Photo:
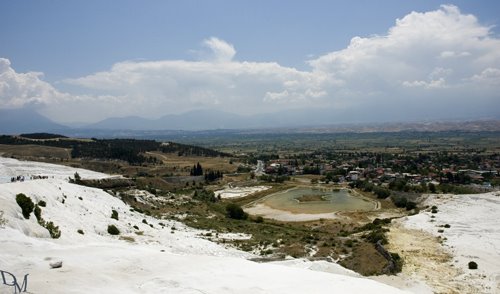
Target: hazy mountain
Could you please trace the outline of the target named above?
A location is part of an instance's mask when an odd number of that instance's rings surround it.
[[[56,123],[46,117],[41,115],[32,109],[0,109],[0,134],[15,134],[33,132],[56,132],[59,130],[67,129],[67,127]]]
[[[214,110],[196,110],[177,115],[166,115],[157,120],[159,129],[189,130],[212,129],[220,129],[241,128],[245,123],[247,119],[246,117],[230,113]]]
[[[322,110],[310,111],[312,110],[291,110],[284,112],[260,114],[256,115],[246,116],[215,110],[198,110],[176,115],[167,115],[157,119],[148,119],[136,117],[109,118],[94,124],[89,125],[85,127],[90,129],[127,130],[200,130],[223,129],[273,128],[278,127],[287,127],[308,126],[322,124],[333,123],[333,118],[328,111]]]
[[[143,130],[157,129],[155,126],[157,121],[135,116],[129,116],[127,117],[118,117],[108,118],[96,123],[84,126],[81,128],[98,129],[110,129],[108,130],[117,129]]]
[[[149,130],[193,130],[210,129],[233,128],[240,128],[245,127],[245,122],[248,118],[233,114],[214,110],[198,110],[176,115],[167,115],[157,119],[150,119],[135,117],[109,118],[94,124],[86,126],[86,128],[94,129]]]
[[[133,137],[139,134],[150,135],[160,132],[163,134],[182,131],[237,130],[255,130],[261,132],[265,129],[273,132],[277,131],[306,132],[362,132],[427,131],[462,130],[477,131],[481,130],[496,131],[500,129],[498,117],[478,119],[469,119],[434,121],[429,121],[370,123],[368,116],[357,118],[358,122],[352,122],[353,118],[348,117],[344,114],[327,109],[304,110],[300,109],[246,116],[215,110],[198,110],[180,114],[168,115],[155,119],[150,119],[134,116],[106,119],[94,124],[71,128],[54,122],[31,109],[0,109],[0,134],[12,134],[32,132],[52,132],[74,136],[95,136],[106,137],[110,136],[127,137]]]

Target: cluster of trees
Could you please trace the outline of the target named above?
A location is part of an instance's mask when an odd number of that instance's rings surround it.
[[[243,165],[239,165],[237,168],[237,173],[247,173],[252,171],[253,169],[252,167]]]
[[[409,193],[424,193],[428,192],[433,193],[442,192],[442,193],[465,194],[477,193],[474,189],[467,186],[449,184],[443,183],[437,186],[432,183],[416,185],[411,185],[404,179],[395,179],[389,183],[388,188],[375,185],[367,180],[361,180],[350,182],[349,185],[352,188],[357,188],[367,192],[371,192],[376,195],[380,199],[384,199],[390,196],[394,204],[398,207],[410,210],[416,207],[415,203],[408,200],[398,192]],[[396,196],[392,191],[396,192]]]
[[[407,210],[411,210],[416,208],[416,203],[412,201],[410,201],[405,197],[401,195],[395,196],[397,195],[392,195],[391,198],[392,202],[394,203],[396,207],[403,208],[404,208]]]
[[[268,182],[282,183],[291,178],[287,175],[271,175],[265,174],[259,177],[259,179],[263,181]]]
[[[203,174],[203,169],[199,162],[191,168],[190,173],[191,176],[202,176]]]
[[[19,136],[4,135],[0,135],[0,144],[11,145],[24,145],[31,144],[51,146],[56,147],[71,148],[71,144],[69,144],[64,140],[54,140],[44,141],[43,139],[67,138],[61,135],[42,133],[34,133],[32,134],[23,134]],[[32,139],[37,139],[40,141],[35,141]]]
[[[308,174],[319,175],[321,172],[321,170],[319,166],[317,165],[315,166],[304,166],[303,170],[303,174]]]
[[[288,175],[289,173],[289,171],[287,167],[280,165],[276,168],[275,168],[265,171],[269,174],[275,174],[279,176],[284,175]]]
[[[471,177],[468,175],[464,173],[458,173],[454,175],[452,173],[448,172],[445,176],[449,183],[464,184],[470,184],[471,182]]]
[[[42,140],[34,141],[30,139],[43,139],[62,138],[65,136],[45,133],[36,133],[34,134],[25,134],[21,137],[5,135],[0,135],[0,144],[13,145],[26,145],[31,144],[72,149],[71,156],[74,158],[86,158],[109,159],[123,160],[132,165],[140,165],[144,163],[158,163],[157,158],[143,155],[146,152],[154,151],[169,152],[169,153],[176,152],[182,156],[194,155],[198,156],[217,157],[227,157],[232,155],[206,148],[170,142],[166,144],[152,140],[120,139],[99,139],[93,138],[87,141],[67,138],[64,140]]]
[[[107,139],[105,140],[99,140],[87,142],[78,141],[77,140],[73,146],[71,154],[73,158],[88,158],[111,159],[123,160],[132,165],[140,165],[144,163],[156,163],[159,161],[154,157],[147,157],[141,154],[150,151],[156,151],[159,146],[158,142],[151,140],[116,139]]]
[[[323,177],[320,179],[328,184],[330,182],[338,183],[340,181],[340,177],[343,176],[345,176],[346,172],[345,170],[341,169],[337,169],[332,172],[327,172],[324,177]],[[339,172],[340,171],[342,172]]]
[[[164,153],[176,153],[180,156],[194,156],[215,157],[230,157],[230,154],[202,147],[196,146],[177,143],[169,142],[160,146],[160,150]]]
[[[438,190],[442,192],[442,193],[461,194],[470,194],[477,193],[477,191],[472,188],[465,186],[459,185],[455,185],[443,183],[438,186]]]
[[[361,180],[357,180],[357,181],[350,182],[349,185],[352,188],[357,188],[362,190],[366,192],[371,192],[376,195],[378,199],[384,199],[390,196],[391,195],[391,191],[389,189],[379,186],[373,184],[366,180],[362,181]]]
[[[199,162],[197,164],[193,165],[193,166],[190,171],[190,175],[193,176],[200,176],[204,175],[205,181],[210,182],[218,180],[223,178],[223,174],[220,170],[212,171],[212,170],[204,172],[203,168]]]
[[[261,160],[265,162],[272,160],[278,159],[280,158],[278,154],[253,154],[249,155],[246,161],[246,163],[251,164],[257,164],[257,160]]]
[[[55,145],[53,144],[59,145],[63,144],[64,145],[65,143],[58,141],[33,141],[26,138],[19,137],[7,135],[0,135],[0,144],[9,145],[25,145],[29,144],[44,145],[53,146]],[[56,147],[64,147],[62,146],[54,146]],[[69,148],[71,147],[69,146],[65,146]]]
[[[242,208],[237,204],[233,203],[229,203],[226,207],[226,212],[228,217],[233,219],[240,220],[245,220],[248,218],[248,214],[244,212]]]
[[[194,194],[193,195],[193,199],[205,202],[215,202],[218,200],[215,196],[214,192],[205,190],[206,189],[203,189],[199,190],[195,190]]]
[[[68,138],[65,136],[57,134],[45,133],[28,133],[26,134],[21,134],[20,137],[32,139],[51,139],[64,138]]]
[[[221,179],[223,178],[223,174],[222,172],[217,170],[218,171],[213,171],[205,172],[205,181],[210,182],[217,181],[215,180]]]

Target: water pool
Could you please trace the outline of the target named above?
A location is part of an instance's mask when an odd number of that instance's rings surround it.
[[[374,210],[377,206],[377,202],[364,198],[351,190],[345,189],[325,189],[310,187],[297,187],[288,190],[275,193],[263,198],[259,202],[274,209],[283,210],[295,213],[313,214],[328,213],[340,211],[365,211]]]

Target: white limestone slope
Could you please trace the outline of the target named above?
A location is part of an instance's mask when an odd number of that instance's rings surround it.
[[[68,183],[64,180],[66,173],[73,174],[74,170],[61,171],[58,166],[44,166],[42,174],[50,176],[60,174],[65,176],[39,180],[0,184],[0,205],[6,224],[0,230],[0,270],[6,270],[20,277],[28,274],[28,292],[37,293],[288,293],[401,293],[401,291],[378,282],[350,275],[329,273],[323,266],[321,272],[285,264],[260,264],[247,260],[250,254],[233,249],[229,249],[199,237],[199,232],[174,221],[159,220],[130,211],[130,207],[117,198],[101,190]],[[38,224],[33,214],[29,220],[24,219],[15,200],[16,193],[24,193],[36,202],[43,199],[47,205],[42,208],[42,217],[47,221],[52,221],[61,228],[62,236],[58,239],[51,239],[47,231]],[[120,236],[110,236],[106,227],[111,224],[117,226],[121,232]],[[50,270],[49,263],[62,260],[62,268]],[[0,293],[10,293],[12,289],[0,283]],[[112,209],[118,212],[119,220],[110,219]],[[13,166],[11,161],[8,172],[20,173]],[[0,171],[5,171],[4,161],[0,158]],[[40,167],[35,163],[29,163],[35,168]],[[83,235],[78,233],[79,228],[84,231]],[[86,173],[78,171],[82,176]]]
[[[245,197],[252,194],[270,189],[272,187],[266,186],[261,186],[239,187],[234,187],[228,186],[221,190],[218,190],[214,192],[214,193],[216,197],[220,197],[223,199],[240,198]]]
[[[457,269],[458,275],[452,279],[454,283],[460,285],[466,285],[481,293],[500,293],[500,228],[499,224],[500,208],[500,192],[492,192],[483,194],[461,195],[429,195],[424,204],[438,207],[437,214],[426,211],[402,220],[403,225],[408,228],[422,230],[436,236],[440,236],[443,240],[444,249],[453,256],[449,266]],[[471,260],[478,264],[478,270],[468,270],[468,264]]]
[[[110,175],[105,174],[84,169],[39,162],[27,161],[22,161],[10,158],[0,157],[0,183],[8,183],[12,177],[24,176],[26,180],[29,180],[30,176],[48,176],[51,178],[64,179],[68,179],[68,177],[74,177],[75,172],[78,172],[81,177],[87,179],[98,179],[110,177]]]

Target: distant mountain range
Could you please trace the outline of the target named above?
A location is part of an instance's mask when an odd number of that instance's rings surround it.
[[[177,115],[167,115],[157,119],[147,119],[135,116],[118,118],[109,118],[94,124],[85,127],[90,129],[139,130],[202,130],[225,129],[243,129],[264,128],[291,127],[321,125],[332,121],[329,113],[325,111],[317,110],[311,116],[311,111],[293,110],[284,112],[261,114],[248,116],[244,116],[215,110],[196,110]]]
[[[339,115],[334,116],[330,110],[292,110],[280,112],[245,116],[214,110],[198,110],[176,115],[167,115],[154,120],[135,116],[116,118],[109,118],[96,123],[77,128],[73,128],[56,123],[41,115],[32,109],[0,109],[0,134],[15,134],[33,132],[51,132],[73,136],[123,137],[127,136],[134,137],[146,134],[157,134],[191,132],[211,130],[242,130],[246,133],[269,133],[273,132],[286,133],[293,133],[302,132],[306,133],[373,132],[426,131],[445,131],[454,130],[477,131],[500,131],[500,122],[499,118],[476,120],[433,121],[429,122],[406,122],[370,123],[366,122],[354,123],[340,123],[343,118]]]
[[[0,134],[16,134],[21,133],[44,132],[57,132],[68,129],[68,127],[54,122],[51,120],[41,115],[33,109],[0,109]]]

